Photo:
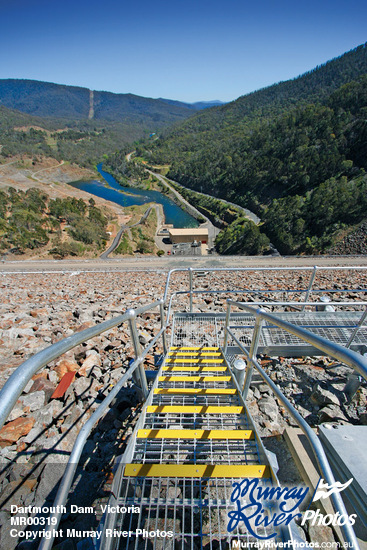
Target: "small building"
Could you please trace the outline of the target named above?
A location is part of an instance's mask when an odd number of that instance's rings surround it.
[[[171,228],[169,230],[169,235],[170,239],[173,244],[180,243],[190,243],[195,241],[205,244],[208,242],[208,228],[185,228],[181,229]]]
[[[157,233],[158,236],[164,236],[168,237],[169,235],[169,230],[172,229],[173,229],[173,224],[163,224],[160,228]]]

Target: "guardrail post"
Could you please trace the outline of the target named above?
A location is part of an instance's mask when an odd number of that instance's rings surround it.
[[[164,315],[164,314],[164,299],[160,300],[160,309],[161,325],[162,330],[165,324]],[[163,333],[162,332],[162,336],[163,350],[165,356],[167,352],[166,332],[165,329]]]
[[[224,330],[224,344],[223,346],[224,350],[224,354],[225,356],[227,352],[228,342],[228,331],[230,319],[231,307],[229,300],[227,300],[227,307],[225,323]]]
[[[309,284],[304,301],[304,302],[308,302],[310,293],[311,293],[312,288],[316,274],[318,267],[315,265],[312,272]],[[301,310],[302,311],[306,310],[305,309],[305,306],[303,306]]]
[[[347,348],[349,348],[358,332],[362,326],[365,319],[367,315],[367,307],[366,309],[362,315],[358,323],[350,337],[350,338],[347,344],[346,345]]]
[[[193,269],[190,267],[189,269],[188,267],[189,275],[190,293],[190,313],[192,313],[193,309]]]
[[[248,392],[252,379],[253,365],[252,361],[256,361],[256,357],[257,351],[259,344],[263,323],[263,319],[259,316],[257,316],[255,322],[254,330],[251,344],[249,354],[249,359],[247,363],[247,369],[246,369],[244,386],[242,391],[243,399],[246,400]]]
[[[144,368],[141,360],[142,354],[142,350],[136,325],[136,315],[135,310],[131,309],[127,312],[129,315],[129,320],[130,330],[132,338],[135,354],[136,360],[140,361],[138,369],[134,372],[138,375],[135,377],[135,381],[141,389],[145,398],[147,397],[149,392],[146,377]]]

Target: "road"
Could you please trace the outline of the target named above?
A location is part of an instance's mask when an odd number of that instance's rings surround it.
[[[133,258],[112,259],[70,260],[47,260],[5,261],[0,262],[0,274],[13,273],[54,272],[82,272],[97,271],[101,272],[140,271],[155,271],[166,272],[170,269],[191,267],[205,270],[205,269],[218,267],[223,268],[248,267],[291,267],[324,266],[367,266],[367,256],[304,256],[300,257],[258,256],[232,256],[222,257],[210,256],[186,257],[166,257],[145,256]]]
[[[219,234],[219,229],[215,226],[212,223],[209,219],[179,194],[170,184],[168,178],[164,178],[159,174],[148,169],[145,170],[154,176],[162,182],[165,186],[169,188],[171,192],[175,195],[179,202],[187,206],[187,210],[189,214],[195,213],[195,217],[203,218],[207,221],[199,226],[202,228],[205,227],[208,229],[208,242],[209,248],[214,245],[215,237]]]
[[[154,204],[148,208],[138,222],[130,226],[126,225],[122,225],[111,245],[106,251],[101,254],[100,259],[104,260],[108,258],[109,254],[117,247],[120,241],[122,235],[125,230],[130,229],[139,225],[143,223],[146,219],[153,208],[156,210],[157,216],[158,221],[160,216],[158,205]]]
[[[42,169],[35,172],[27,171],[31,172],[31,177],[35,179],[41,183],[43,183],[43,180],[41,180],[35,175],[45,171],[55,169],[63,165],[64,164],[64,160],[61,161],[61,162],[54,166],[47,167]]]

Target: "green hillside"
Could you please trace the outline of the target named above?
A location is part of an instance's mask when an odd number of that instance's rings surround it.
[[[332,245],[338,235],[364,220],[366,204],[366,178],[363,171],[366,167],[367,107],[367,48],[365,44],[296,79],[276,85],[243,97],[232,103],[202,112],[170,130],[161,134],[159,139],[138,149],[138,153],[153,163],[170,164],[169,177],[188,187],[226,199],[256,211],[265,223],[262,228],[282,253],[322,252]],[[241,239],[240,229],[233,228],[233,238]]]
[[[90,167],[100,162],[104,157],[126,146],[131,149],[133,142],[146,137],[159,129],[182,121],[200,108],[205,108],[208,104],[189,105],[176,101],[151,99],[129,94],[115,94],[107,92],[96,92],[90,93],[89,89],[28,80],[5,79],[0,81],[0,150],[0,158],[18,154],[44,155]],[[28,129],[35,125],[38,129]]]
[[[20,154],[35,156],[46,156],[55,158],[60,161],[64,160],[87,167],[92,167],[103,160],[104,156],[110,154],[125,145],[129,150],[131,146],[126,145],[148,134],[141,126],[122,122],[113,122],[93,120],[76,120],[46,118],[33,116],[0,106],[0,160]]]
[[[13,79],[2,79],[0,83],[0,105],[29,114],[44,117],[64,118],[76,120],[92,118],[98,120],[119,122],[124,121],[153,130],[180,120],[192,115],[194,107],[183,103],[142,97],[131,94],[118,94],[102,91],[94,91],[92,101],[93,113],[90,112],[90,90],[86,88],[29,80]]]
[[[356,79],[367,72],[367,43],[297,78],[271,86],[243,96],[232,102],[222,106],[204,110],[193,116],[181,124],[160,134],[161,139],[150,146],[154,160],[164,163],[180,160],[191,156],[191,154],[202,149],[219,146],[220,150],[226,147],[233,150],[237,140],[253,130],[262,119],[270,120],[296,106],[317,102],[326,103],[330,94],[344,84]]]

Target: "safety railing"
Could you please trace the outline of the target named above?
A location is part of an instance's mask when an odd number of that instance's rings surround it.
[[[129,323],[131,335],[135,353],[135,359],[128,369],[94,412],[78,433],[54,502],[56,512],[52,514],[53,522],[48,524],[48,529],[52,536],[52,531],[56,530],[61,519],[63,507],[67,499],[81,455],[88,437],[96,424],[102,418],[117,395],[124,385],[132,378],[140,388],[145,398],[148,394],[148,387],[143,363],[146,356],[162,336],[163,349],[166,353],[166,326],[164,320],[164,300],[160,300],[135,310],[129,309],[124,314],[72,335],[49,347],[39,352],[25,362],[13,373],[0,392],[0,430],[20,395],[29,381],[39,370],[58,357],[80,344],[126,322]],[[136,322],[138,316],[157,307],[160,307],[161,328],[143,351],[140,342]],[[50,550],[53,545],[54,536],[42,539],[39,548],[43,550]]]
[[[309,278],[304,287],[300,288],[266,289],[241,289],[233,290],[233,288],[225,290],[216,290],[212,289],[204,291],[207,293],[217,294],[226,292],[229,293],[259,293],[266,292],[272,294],[283,292],[288,293],[299,293],[304,296],[303,301],[308,302],[312,293],[321,294],[326,292],[331,293],[348,293],[367,292],[367,288],[363,288],[357,289],[353,288],[333,289],[318,289],[314,288],[316,276],[320,274],[334,271],[339,272],[347,271],[352,272],[367,272],[367,266],[350,266],[346,267],[340,266],[305,266],[303,267],[264,267],[258,268],[254,267],[236,268],[177,268],[170,270],[167,276],[163,299],[165,302],[170,293],[170,288],[172,275],[176,273],[188,273],[188,288],[186,292],[189,293],[190,312],[193,312],[193,297],[197,292],[194,288],[195,279],[203,274],[222,273],[262,273],[266,274],[274,272],[281,273],[292,273],[299,274],[303,272],[309,273]]]
[[[0,429],[2,428],[17,400],[30,380],[40,369],[70,350],[77,346],[107,331],[128,321],[130,326],[131,335],[136,358],[139,362],[138,378],[140,378],[142,392],[146,395],[148,390],[145,377],[145,372],[141,361],[142,352],[136,327],[136,317],[156,307],[160,307],[161,326],[164,327],[164,305],[163,300],[159,300],[135,310],[130,308],[122,315],[96,325],[80,332],[72,335],[52,345],[37,353],[18,367],[5,384],[0,392]],[[165,334],[163,337],[163,347],[166,348]]]
[[[367,381],[367,359],[359,354],[314,334],[301,327],[297,327],[260,309],[256,309],[243,303],[227,300],[227,307],[225,325],[224,354],[226,354],[229,336],[234,340],[247,360],[247,366],[243,385],[242,394],[245,401],[250,387],[254,367],[288,411],[305,434],[310,444],[319,466],[322,475],[329,485],[335,483],[334,477],[322,445],[315,433],[262,368],[257,360],[257,351],[264,321],[292,334],[312,345],[320,350],[326,355],[334,358],[354,369],[361,376]],[[255,324],[251,344],[249,350],[246,349],[230,328],[231,309],[234,306],[249,313],[255,317]],[[348,523],[341,527],[347,542],[354,548],[360,548],[353,529]],[[337,512],[346,517],[347,513],[340,493],[333,493],[331,497]]]

